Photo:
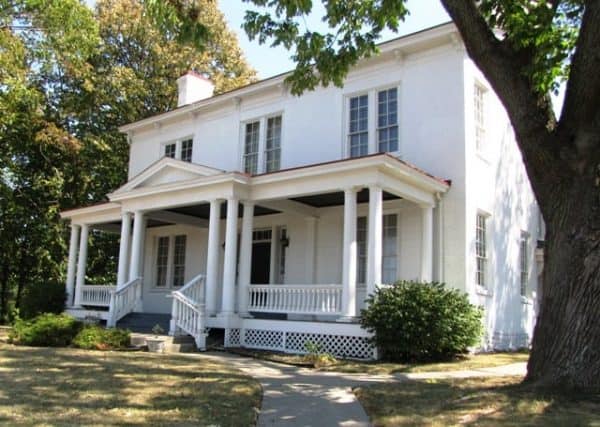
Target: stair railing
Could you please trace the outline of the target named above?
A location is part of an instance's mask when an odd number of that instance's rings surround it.
[[[205,315],[204,290],[205,276],[201,274],[195,277],[180,289],[171,293],[173,299],[172,306],[172,314],[169,334],[173,336],[180,334],[182,332],[190,335],[194,338],[196,345],[200,350],[204,350],[206,346]]]
[[[142,277],[137,277],[124,284],[124,285],[111,292],[108,318],[107,323],[107,327],[114,327],[121,318],[134,311],[136,305],[139,300],[141,300],[142,284]]]

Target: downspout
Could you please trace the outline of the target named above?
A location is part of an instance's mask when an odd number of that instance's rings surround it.
[[[436,192],[435,195],[437,201],[438,209],[437,219],[438,223],[438,241],[437,250],[438,272],[438,276],[437,280],[440,282],[444,282],[445,276],[443,254],[444,256],[444,204],[442,196],[440,192]]]

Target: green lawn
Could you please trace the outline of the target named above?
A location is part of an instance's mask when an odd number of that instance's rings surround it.
[[[340,360],[329,366],[320,367],[321,370],[349,373],[364,373],[372,375],[384,375],[400,373],[431,372],[465,370],[499,366],[527,361],[529,356],[526,352],[506,352],[504,353],[487,353],[464,356],[448,362],[437,363],[404,364],[398,363],[376,362],[363,362],[348,360]],[[303,366],[309,365],[302,356],[266,351],[243,349],[233,349],[236,353],[266,360],[282,363]]]
[[[356,389],[355,393],[369,415],[374,425],[382,427],[403,426],[438,426],[461,425],[490,426],[570,426],[600,426],[600,395],[541,395],[520,384],[522,377],[494,377],[413,382],[377,385]]]
[[[66,349],[19,347],[0,343],[0,425],[179,425],[251,426],[255,424],[261,399],[261,387],[256,381],[236,370],[223,365],[196,358],[135,352],[103,352]]]

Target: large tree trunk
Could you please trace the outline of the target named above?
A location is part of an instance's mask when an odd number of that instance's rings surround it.
[[[527,380],[538,386],[566,389],[600,389],[600,196],[600,192],[595,178],[588,176],[554,189],[554,198],[545,208],[547,235],[543,279],[544,286],[539,315],[534,335],[532,351],[528,366]]]
[[[0,324],[6,322],[8,315],[8,285],[10,269],[10,265],[7,258],[5,258],[2,268],[2,272],[0,276]]]

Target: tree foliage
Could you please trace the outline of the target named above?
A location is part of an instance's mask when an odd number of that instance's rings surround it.
[[[256,76],[244,59],[236,40],[213,1],[203,0],[197,2],[197,22],[209,30],[202,43],[181,43],[179,38],[156,26],[141,3],[135,0],[99,0],[94,11],[76,0],[16,0],[0,2],[0,320],[6,321],[13,307],[21,308],[24,315],[36,315],[45,288],[59,297],[64,279],[68,231],[59,218],[60,211],[105,200],[105,195],[123,183],[127,179],[128,145],[125,137],[118,132],[118,126],[175,108],[177,99],[176,79],[190,68],[208,74],[216,85],[217,93],[251,82]],[[87,280],[92,283],[114,283],[118,250],[117,235],[91,230]]]

